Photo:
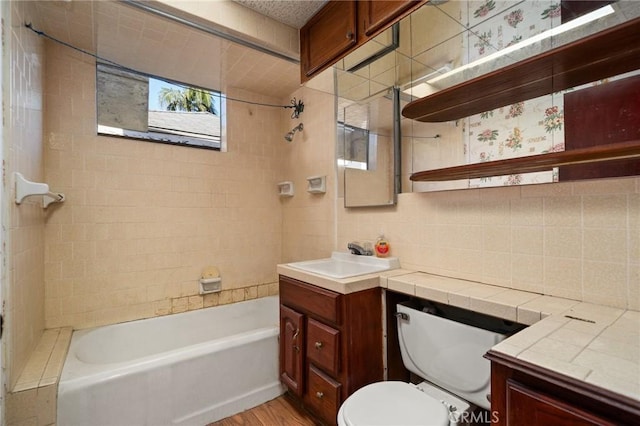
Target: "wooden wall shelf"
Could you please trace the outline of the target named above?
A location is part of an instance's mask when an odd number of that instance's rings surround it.
[[[627,22],[508,66],[435,93],[407,104],[401,112],[404,117],[424,122],[441,122],[459,119],[500,107],[620,74],[640,68],[640,17]]]
[[[640,158],[640,140],[629,141],[573,150],[500,160],[424,171],[413,173],[410,178],[413,181],[442,181],[479,178],[533,172],[548,171],[555,167],[596,162]]]

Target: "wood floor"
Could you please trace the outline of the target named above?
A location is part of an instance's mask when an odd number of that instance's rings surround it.
[[[235,415],[208,425],[209,426],[235,426],[239,425],[256,426],[314,426],[318,424],[285,394],[277,398],[252,409]]]

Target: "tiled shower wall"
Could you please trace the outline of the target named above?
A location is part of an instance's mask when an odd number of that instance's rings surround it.
[[[335,214],[336,186],[335,161],[335,116],[334,97],[324,92],[308,88],[301,88],[291,96],[304,101],[305,109],[298,119],[290,119],[290,111],[284,112],[289,130],[303,122],[304,130],[296,133],[292,142],[285,142],[283,137],[278,143],[284,145],[284,166],[280,174],[281,181],[293,181],[295,193],[291,198],[282,197],[280,201],[283,209],[282,224],[282,263],[294,261],[329,257],[335,244]],[[326,176],[326,193],[307,193],[307,177]]]
[[[400,194],[396,208],[338,209],[338,246],[343,248],[349,239],[374,240],[381,230],[390,242],[392,255],[400,257],[402,267],[512,288],[636,310],[640,309],[640,178],[616,179],[442,192]]]
[[[218,152],[95,135],[95,65],[93,60],[57,45],[46,43],[45,174],[50,184],[68,197],[66,202],[53,208],[46,225],[45,276],[46,293],[45,312],[47,328],[67,325],[80,328],[160,315],[256,297],[277,292],[275,265],[279,262],[281,250],[281,208],[276,187],[282,169],[284,123],[280,109],[228,101],[227,142],[228,152]],[[223,294],[198,296],[198,280],[203,269],[210,265],[218,267],[222,276]],[[280,105],[281,100],[267,98],[237,89],[227,91],[231,97]]]
[[[43,110],[42,105],[42,84],[44,59],[43,42],[22,24],[35,21],[32,2],[11,2],[3,7],[3,52],[7,57],[3,58],[4,111],[9,112],[5,116],[5,130],[3,148],[4,169],[3,190],[3,225],[8,231],[2,248],[4,272],[2,293],[5,301],[3,308],[7,326],[3,338],[4,364],[7,368],[7,388],[12,389],[31,352],[37,344],[45,325],[44,314],[44,231],[46,215],[42,207],[42,197],[27,198],[20,206],[15,204],[15,187],[14,172],[20,172],[29,180],[39,182],[44,181],[42,137]]]

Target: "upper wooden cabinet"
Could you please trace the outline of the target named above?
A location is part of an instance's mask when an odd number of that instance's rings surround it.
[[[330,1],[300,29],[301,67],[301,82],[307,81],[312,76],[331,65],[357,44],[356,13],[356,1]]]
[[[333,64],[426,2],[426,0],[331,0],[300,29],[301,71],[301,82],[305,82]]]
[[[412,0],[371,0],[367,1],[357,1],[358,27],[359,33],[366,37],[372,37],[377,31],[387,27],[405,14],[425,2],[424,1]]]

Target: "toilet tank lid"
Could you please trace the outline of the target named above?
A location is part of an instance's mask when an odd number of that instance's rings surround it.
[[[450,422],[448,409],[439,401],[424,393],[407,383],[392,381],[370,384],[360,389],[347,398],[342,408],[343,421],[349,426],[364,425],[423,425],[427,418],[431,426],[448,426]]]

